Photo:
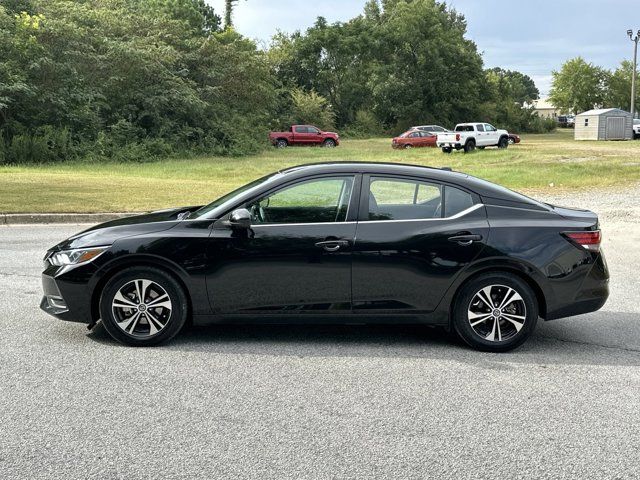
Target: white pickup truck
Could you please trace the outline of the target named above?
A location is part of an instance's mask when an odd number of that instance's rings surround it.
[[[473,151],[476,147],[482,149],[488,146],[496,146],[499,148],[507,148],[509,143],[508,138],[508,132],[505,130],[500,130],[487,123],[461,123],[456,126],[453,132],[438,134],[436,144],[445,153],[451,153],[453,149],[459,150],[463,149],[465,153]]]
[[[633,119],[633,139],[640,138],[640,119]]]

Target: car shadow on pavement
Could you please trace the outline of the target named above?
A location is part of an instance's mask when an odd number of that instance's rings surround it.
[[[599,312],[570,319],[548,322],[540,321],[534,335],[520,348],[505,354],[494,354],[475,351],[465,345],[455,334],[447,333],[444,329],[417,325],[220,325],[188,328],[169,343],[155,348],[177,351],[237,355],[258,355],[312,357],[377,357],[400,358],[430,358],[473,363],[488,362],[488,368],[500,368],[500,364],[609,365],[640,366],[640,323],[633,313]],[[99,324],[87,336],[97,342],[114,346],[118,345]]]

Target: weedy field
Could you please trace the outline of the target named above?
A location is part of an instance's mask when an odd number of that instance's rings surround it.
[[[329,161],[384,161],[409,163],[436,167],[449,166],[456,170],[478,176],[528,194],[597,189],[626,185],[640,181],[640,141],[614,142],[578,142],[573,140],[573,130],[562,130],[550,134],[522,136],[522,143],[504,150],[488,149],[465,155],[461,151],[446,155],[438,149],[428,148],[396,151],[391,149],[391,139],[345,140],[337,149],[309,148],[267,149],[259,155],[238,158],[218,157],[205,157],[134,163],[93,163],[71,162],[46,165],[0,167],[0,213],[35,212],[109,212],[142,211],[174,206],[203,204],[251,180],[270,172],[298,164]]]

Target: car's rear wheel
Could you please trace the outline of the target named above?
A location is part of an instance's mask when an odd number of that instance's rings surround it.
[[[326,139],[323,143],[323,147],[328,148],[333,148],[336,146],[336,142],[332,139]]]
[[[283,139],[279,139],[278,141],[277,139],[276,146],[278,148],[285,148],[289,145],[288,144],[287,140]]]
[[[452,147],[442,147],[442,152],[446,154],[448,154],[452,153]]]
[[[464,152],[466,153],[470,153],[474,151],[476,146],[476,142],[473,140],[468,140],[465,144],[464,148]]]
[[[409,149],[413,148],[413,146],[409,144],[406,144],[404,147],[404,149]]]
[[[538,317],[538,306],[535,294],[526,282],[515,275],[500,272],[481,274],[464,285],[456,298],[453,310],[453,325],[456,331],[467,344],[479,350],[494,352],[503,352],[516,348],[526,341],[535,328]]]
[[[161,270],[148,267],[132,267],[121,271],[108,281],[102,292],[99,309],[103,325],[109,334],[115,339],[123,343],[134,346],[151,346],[167,341],[175,336],[182,328],[186,322],[188,309],[186,296],[180,284],[170,275]]]

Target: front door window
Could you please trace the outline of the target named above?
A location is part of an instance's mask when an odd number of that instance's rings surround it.
[[[310,180],[292,185],[284,188],[255,201],[250,202],[247,206],[252,215],[252,223],[259,224],[286,224],[344,222],[346,219],[354,178],[350,177],[329,177]]]

